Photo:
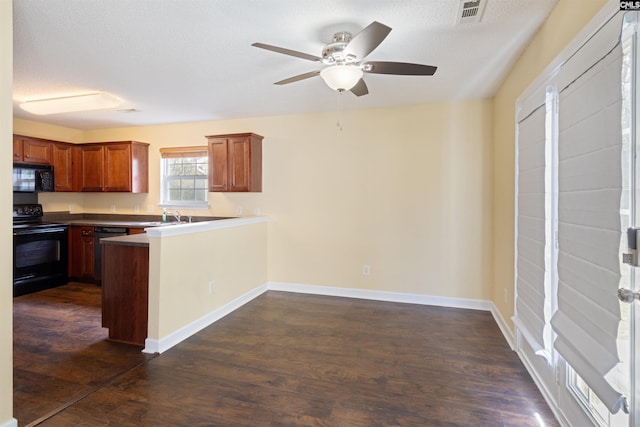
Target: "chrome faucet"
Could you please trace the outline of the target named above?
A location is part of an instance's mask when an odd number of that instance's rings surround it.
[[[173,215],[177,222],[179,223],[181,220],[181,215],[179,211],[177,210],[174,212],[166,211],[166,209],[163,210],[162,221],[165,222],[166,222],[166,216],[169,215]]]

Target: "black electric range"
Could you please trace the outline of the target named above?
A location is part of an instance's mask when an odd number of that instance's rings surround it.
[[[43,211],[41,204],[18,204],[13,206],[13,277],[14,297],[58,286],[66,283],[68,279],[68,224],[54,223],[42,221]]]

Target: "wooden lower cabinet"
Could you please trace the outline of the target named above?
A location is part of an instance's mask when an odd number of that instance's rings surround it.
[[[103,272],[102,291],[102,326],[109,329],[108,339],[143,346],[147,337],[148,317],[148,290],[149,250],[148,246],[139,246],[109,243],[102,246],[102,268]]]
[[[94,227],[88,226],[69,226],[69,277],[84,280],[95,281],[94,263],[95,255]]]

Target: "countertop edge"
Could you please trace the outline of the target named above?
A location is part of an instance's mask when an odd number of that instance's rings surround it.
[[[261,223],[270,221],[268,216],[258,216],[256,217],[244,217],[210,221],[160,226],[162,227],[155,227],[145,228],[146,234],[149,238],[159,238],[172,236],[183,235],[205,231],[210,231]]]

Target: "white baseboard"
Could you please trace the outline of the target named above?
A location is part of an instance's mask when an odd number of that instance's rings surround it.
[[[162,353],[220,319],[224,317],[265,292],[268,288],[266,283],[258,287],[215,310],[159,340],[146,338],[145,343],[144,353]]]
[[[13,418],[2,424],[0,424],[0,427],[17,427],[18,425],[17,419]]]
[[[418,294],[399,293],[395,292],[332,287],[300,284],[281,282],[268,282],[268,290],[292,292],[318,295],[354,298],[392,302],[407,303],[469,309],[487,311],[491,311],[493,304],[492,302],[483,300],[443,297]]]
[[[514,335],[509,328],[505,320],[500,312],[495,305],[496,304],[491,303],[491,312],[496,322],[507,342],[511,349],[511,350],[516,351],[517,348],[515,344],[515,339]]]
[[[281,282],[267,282],[244,295],[215,310],[159,340],[146,338],[143,353],[162,353],[254,299],[268,290],[350,298],[414,304],[478,310],[491,312],[503,335],[512,349],[514,349],[514,339],[502,316],[491,301],[472,299],[445,297],[415,294],[323,286]]]

